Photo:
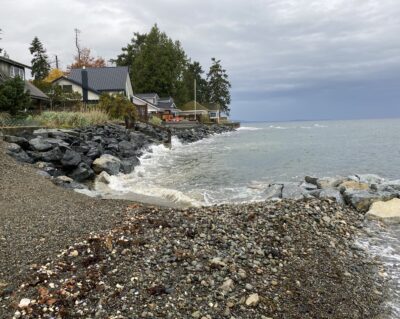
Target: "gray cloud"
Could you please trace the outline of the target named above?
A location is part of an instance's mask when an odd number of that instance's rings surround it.
[[[38,35],[51,55],[58,55],[64,67],[71,62],[74,54],[74,38],[73,29],[77,27],[82,30],[81,40],[83,45],[91,48],[94,54],[113,59],[136,31],[145,32],[156,22],[171,37],[180,41],[190,57],[201,62],[207,69],[210,57],[214,56],[221,59],[230,76],[233,87],[232,113],[235,118],[259,119],[261,114],[267,119],[291,119],[300,116],[304,118],[335,117],[335,112],[331,108],[337,109],[336,116],[342,118],[342,108],[353,107],[353,117],[376,116],[400,116],[394,107],[397,97],[393,83],[400,83],[400,44],[398,37],[400,30],[400,3],[396,0],[206,0],[199,1],[179,0],[140,0],[82,1],[74,0],[66,2],[45,0],[3,0],[0,13],[0,27],[3,31],[1,46],[5,48],[12,58],[28,63],[31,58],[28,51],[29,44],[34,36]],[[387,107],[379,108],[375,105],[378,96]],[[386,90],[379,89],[385,83]]]

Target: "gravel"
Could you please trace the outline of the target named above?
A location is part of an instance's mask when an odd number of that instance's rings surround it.
[[[385,280],[378,276],[381,265],[369,257],[354,241],[362,231],[364,215],[349,207],[344,207],[331,200],[307,199],[182,209],[154,207],[120,201],[92,199],[58,187],[29,167],[20,165],[0,152],[0,217],[3,222],[0,226],[0,318],[167,318],[264,318],[347,318],[359,319],[378,318],[383,314],[382,304],[385,298]]]

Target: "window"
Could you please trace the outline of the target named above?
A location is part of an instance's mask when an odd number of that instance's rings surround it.
[[[26,78],[24,76],[24,69],[14,66],[11,66],[10,69],[10,77],[14,77],[18,76],[22,79]]]
[[[74,92],[72,90],[72,85],[63,85],[62,88],[64,93],[70,93]]]

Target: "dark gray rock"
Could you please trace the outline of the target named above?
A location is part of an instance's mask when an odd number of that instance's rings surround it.
[[[7,148],[8,152],[14,153],[18,153],[21,152],[22,149],[21,146],[15,143],[11,143],[7,145]]]
[[[37,151],[42,152],[50,150],[53,146],[52,144],[51,144],[41,137],[37,137],[35,138],[30,140],[29,143],[32,148],[32,149]]]
[[[119,153],[121,156],[126,158],[134,156],[137,148],[134,144],[125,140],[120,142],[119,143],[118,145]]]
[[[315,190],[317,189],[317,185],[315,184],[304,182],[300,184],[300,188],[301,187],[308,191]]]
[[[317,177],[305,176],[305,182],[317,186],[318,177],[317,179]]]
[[[140,163],[139,159],[137,157],[133,157],[128,159],[123,159],[121,162],[121,170],[124,174],[128,174],[132,172],[133,171],[135,166],[139,165]]]
[[[76,167],[81,161],[81,155],[78,153],[72,150],[69,150],[67,149],[63,156],[61,160],[61,164],[66,167]]]
[[[67,175],[76,181],[81,182],[94,177],[95,176],[94,172],[87,164],[82,162],[82,163],[79,164],[77,168],[76,168],[69,174]]]
[[[28,140],[22,137],[13,136],[7,135],[6,135],[3,137],[4,141],[5,141],[9,143],[13,143],[17,144],[23,148],[23,149],[27,149],[29,147],[29,143]]]
[[[329,199],[333,200],[342,205],[344,204],[344,200],[339,190],[331,188],[326,188],[328,189],[323,189],[319,192],[318,197],[318,198],[323,199]]]
[[[87,153],[86,152],[86,156],[92,159],[95,159],[101,156],[101,152],[102,153],[99,148],[95,147],[91,147]]]
[[[384,192],[375,192],[368,190],[354,190],[348,189],[343,193],[343,197],[346,203],[352,206],[356,209],[361,212],[367,212],[370,206],[373,202],[381,200],[386,201],[397,197],[398,195],[396,193]]]
[[[282,198],[285,199],[293,199],[298,200],[308,196],[307,192],[297,184],[293,183],[286,183],[283,185],[282,194]]]
[[[32,164],[36,161],[30,157],[26,152],[21,149],[20,150],[19,152],[15,152],[7,151],[8,154],[18,161],[21,162]]]
[[[63,154],[59,147],[54,147],[56,148],[52,149],[49,151],[41,153],[40,156],[41,160],[48,162],[54,162],[61,161],[62,157],[63,159]]]

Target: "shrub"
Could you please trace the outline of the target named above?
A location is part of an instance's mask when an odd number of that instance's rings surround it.
[[[25,83],[20,77],[15,77],[5,81],[0,84],[0,112],[7,112],[12,115],[16,115],[19,111],[29,107],[31,102],[29,93],[25,92]]]
[[[208,114],[203,114],[200,116],[200,120],[199,118],[200,123],[207,124],[205,123],[210,123],[210,119]]]
[[[138,113],[136,108],[126,97],[121,94],[113,95],[106,94],[102,94],[99,101],[99,106],[98,104],[99,109],[109,114],[112,119],[123,119],[127,116],[130,116],[133,121],[136,121],[138,118]]]
[[[36,121],[42,125],[51,128],[67,128],[82,127],[92,125],[103,124],[109,120],[108,114],[99,110],[93,110],[86,112],[55,112],[51,111],[47,112],[44,112],[39,115],[31,118]]]
[[[158,117],[157,116],[153,116],[149,119],[149,123],[155,125],[160,126],[162,124],[162,120]]]
[[[4,126],[8,125],[9,121],[10,123],[11,118],[10,114],[6,112],[0,112],[0,126]]]

